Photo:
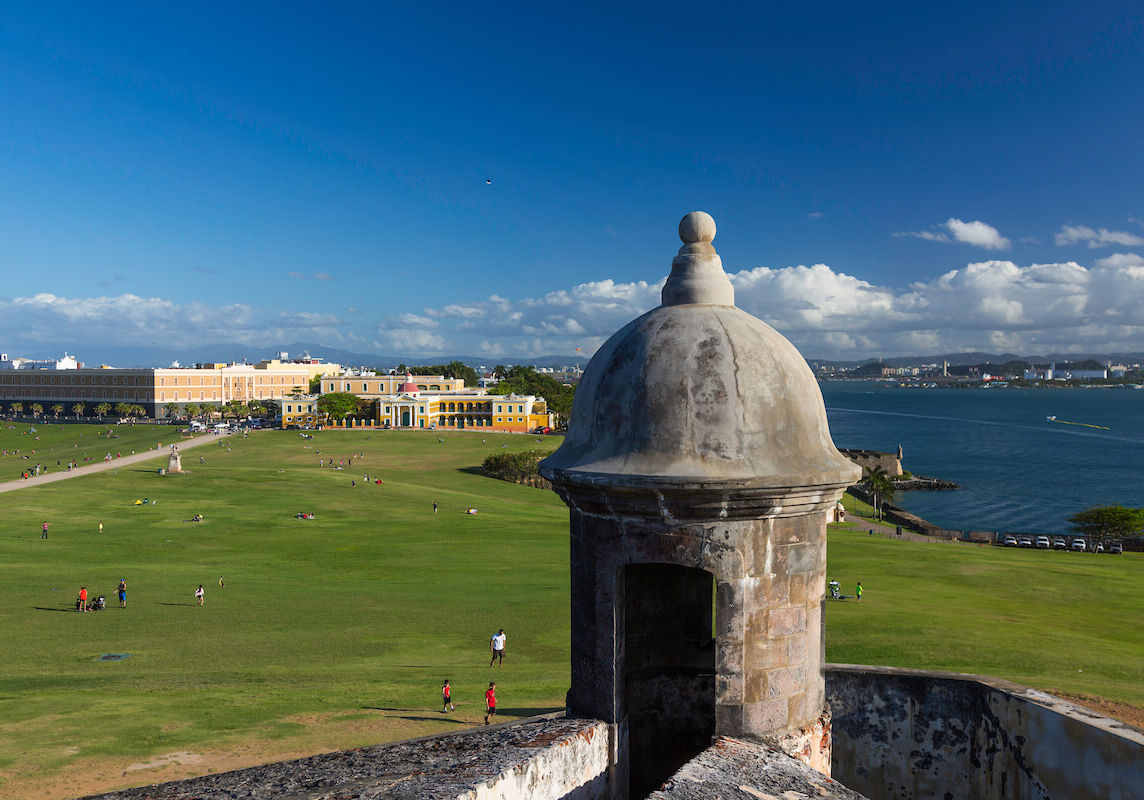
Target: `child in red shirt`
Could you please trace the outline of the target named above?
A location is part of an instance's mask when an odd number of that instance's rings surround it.
[[[485,694],[486,704],[486,712],[484,724],[488,725],[491,717],[495,715],[496,709],[495,682],[491,682],[488,689]]]

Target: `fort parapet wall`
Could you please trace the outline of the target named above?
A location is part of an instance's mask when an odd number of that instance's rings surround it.
[[[826,691],[833,715],[833,777],[852,788],[882,800],[1122,800],[1140,799],[1144,784],[1144,732],[1048,694],[990,677],[881,667],[832,665],[826,671]]]
[[[863,469],[863,476],[874,468],[881,467],[889,477],[896,477],[903,474],[901,461],[895,453],[891,453],[858,449],[840,449],[838,451]]]
[[[649,800],[751,799],[800,797],[824,800],[1072,800],[1127,800],[1139,798],[1144,781],[1144,732],[1041,692],[993,678],[883,667],[827,665],[826,691],[833,713],[833,781],[766,743],[722,736],[672,775]],[[615,727],[596,720],[567,718],[556,714],[517,722],[340,752],[93,796],[87,800],[233,800],[241,798],[308,800],[599,800],[609,796],[615,757]]]

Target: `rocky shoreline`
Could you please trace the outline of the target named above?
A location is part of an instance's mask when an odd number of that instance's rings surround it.
[[[960,490],[961,486],[953,482],[931,477],[918,475],[914,475],[906,479],[895,479],[893,482],[894,491],[903,490]]]

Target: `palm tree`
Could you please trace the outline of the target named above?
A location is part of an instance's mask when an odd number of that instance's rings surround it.
[[[887,502],[892,502],[894,495],[893,481],[883,468],[879,466],[871,469],[865,479],[874,503],[875,518],[881,519],[881,508]]]
[[[59,416],[64,410],[64,406],[59,403],[51,405],[51,410],[57,420]]]
[[[129,411],[129,415],[139,418],[147,417],[147,411],[145,407],[139,404],[131,404]]]
[[[116,414],[121,418],[129,416],[132,410],[131,404],[124,402],[118,402],[114,407]]]
[[[177,417],[179,412],[179,407],[176,403],[170,402],[164,406],[164,412],[165,416],[170,417]]]
[[[14,415],[18,415],[22,413],[24,409],[23,403],[18,401],[10,403],[10,412]]]
[[[103,417],[107,415],[112,408],[110,403],[105,401],[96,405],[95,409],[96,413],[99,417]]]
[[[42,404],[38,403],[31,403],[30,410],[34,418],[38,418],[43,412],[43,408]]]
[[[83,416],[86,408],[85,404],[80,402],[76,402],[71,408],[72,411],[76,416],[78,418]]]
[[[508,372],[507,368],[503,365],[497,365],[493,371],[493,377],[499,380],[502,380],[508,376]]]
[[[184,407],[184,413],[188,419],[193,419],[201,413],[200,405],[193,403],[187,403]]]

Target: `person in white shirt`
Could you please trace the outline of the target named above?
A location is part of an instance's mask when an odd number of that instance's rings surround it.
[[[497,634],[493,635],[490,642],[492,655],[490,662],[490,667],[499,660],[500,664],[503,668],[503,661],[505,649],[506,637],[503,629],[500,629]]]

